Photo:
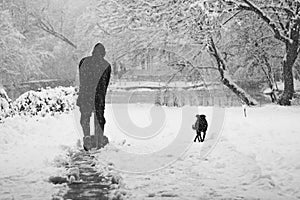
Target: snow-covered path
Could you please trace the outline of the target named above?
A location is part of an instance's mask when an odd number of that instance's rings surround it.
[[[67,147],[74,147],[78,137],[75,132],[73,122],[70,118],[70,115],[62,115],[57,117],[37,118],[24,118],[18,117],[11,119],[7,119],[4,124],[0,124],[0,199],[49,199],[59,191],[59,188],[53,187],[53,185],[47,182],[48,177],[62,173],[55,165],[53,161],[57,160],[58,163],[66,158],[66,153]]]
[[[205,113],[211,125],[213,109],[208,107],[190,108],[166,108],[160,109],[151,105],[108,105],[106,113],[107,123],[105,131],[111,143],[98,153],[99,167],[109,163],[114,166],[115,171],[123,176],[128,199],[300,199],[300,125],[299,121],[300,113],[300,107],[287,107],[269,106],[248,109],[248,117],[243,117],[242,108],[227,108],[221,136],[209,155],[204,160],[202,154],[207,144],[214,144],[215,140],[208,135],[205,144],[191,142],[194,136],[191,127],[192,121],[183,122],[186,117],[190,120],[195,120],[195,112]],[[52,195],[57,193],[58,189],[46,181],[49,176],[60,173],[58,168],[53,164],[53,160],[63,160],[67,147],[74,147],[80,135],[74,122],[78,119],[78,110],[74,113],[66,114],[60,116],[43,118],[36,121],[37,118],[19,118],[7,119],[0,127],[0,199],[51,199]],[[128,107],[130,121],[120,121]],[[179,143],[177,139],[181,127],[188,127],[180,137]],[[175,145],[175,149],[169,149],[166,154],[162,149]],[[155,135],[147,130],[155,130]],[[145,160],[140,161],[141,154]],[[187,113],[181,109],[187,109]]]

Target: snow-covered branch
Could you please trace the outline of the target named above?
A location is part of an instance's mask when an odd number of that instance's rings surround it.
[[[69,39],[64,35],[56,31],[52,25],[48,20],[45,20],[38,16],[34,14],[31,14],[32,16],[36,18],[37,21],[36,26],[42,30],[50,34],[68,44],[74,48],[76,49],[77,47],[77,45],[75,44]]]
[[[254,99],[245,91],[235,83],[234,82],[231,77],[229,73],[226,69],[226,63],[222,57],[220,55],[217,49],[213,40],[214,39],[210,37],[207,46],[208,52],[215,60],[217,64],[221,79],[221,82],[227,87],[240,98],[243,102],[249,106],[253,105],[257,105],[257,101]]]
[[[239,9],[252,11],[253,12],[257,14],[263,21],[267,23],[270,28],[271,28],[274,33],[274,37],[279,40],[285,43],[292,43],[292,41],[291,39],[287,37],[282,33],[281,32],[276,25],[276,24],[267,14],[263,12],[263,10],[250,1],[248,0],[242,0],[247,6],[241,4],[239,5]]]
[[[294,14],[293,10],[291,10],[291,9],[287,7],[275,6],[264,6],[260,8],[263,9],[270,9],[272,10],[286,13],[288,16],[292,16],[293,18]]]

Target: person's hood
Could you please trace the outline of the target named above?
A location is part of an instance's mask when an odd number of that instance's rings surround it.
[[[97,43],[94,48],[92,53],[92,57],[93,56],[104,58],[104,57],[106,54],[105,48],[104,48],[103,44],[99,43]]]

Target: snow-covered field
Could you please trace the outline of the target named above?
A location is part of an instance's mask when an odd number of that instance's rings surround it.
[[[105,131],[111,143],[103,149],[97,153],[98,167],[110,163],[116,172],[123,176],[128,199],[300,199],[300,125],[299,121],[300,113],[300,107],[280,107],[273,105],[255,108],[247,108],[247,118],[243,116],[242,108],[228,108],[224,110],[210,107],[204,107],[162,108],[144,104],[118,105],[107,105],[106,115],[107,123]],[[78,109],[72,113],[43,118],[37,117],[18,117],[7,119],[0,126],[0,199],[51,199],[52,195],[57,193],[59,188],[54,186],[47,182],[48,177],[64,172],[54,164],[64,159],[67,149],[76,147],[77,139],[82,138],[78,125]],[[210,124],[207,139],[204,143],[193,143],[194,133],[191,126],[195,119],[195,113],[205,113]],[[225,117],[221,116],[225,110]],[[218,128],[222,128],[219,135]]]

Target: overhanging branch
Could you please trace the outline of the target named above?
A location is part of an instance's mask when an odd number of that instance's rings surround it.
[[[45,20],[44,21],[41,17],[34,15],[36,14],[31,14],[35,19],[36,17],[37,22],[36,26],[46,32],[52,35],[57,38],[58,38],[71,46],[76,49],[78,47],[72,41],[62,34],[56,31],[49,21]]]
[[[251,11],[257,14],[263,21],[267,23],[267,25],[271,28],[274,33],[274,37],[279,40],[285,43],[292,43],[291,39],[285,36],[280,31],[277,27],[274,21],[272,21],[270,17],[269,17],[258,7],[250,1],[248,0],[243,0],[243,1],[247,6],[240,4],[238,9]]]
[[[243,102],[244,103],[250,106],[251,105],[257,105],[257,104],[256,100],[252,98],[252,97],[236,84],[234,82],[226,69],[226,64],[225,62],[218,52],[218,51],[215,45],[212,37],[210,37],[207,46],[208,52],[215,60],[217,64],[221,79],[221,82],[240,98]]]

